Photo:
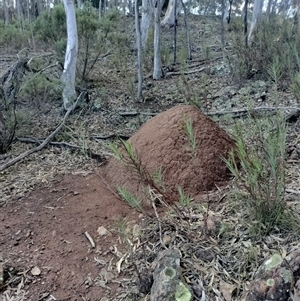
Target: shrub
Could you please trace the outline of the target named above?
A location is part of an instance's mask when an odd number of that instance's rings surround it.
[[[47,98],[51,98],[60,97],[62,92],[62,85],[60,80],[53,78],[50,81],[47,75],[41,73],[33,76],[25,81],[21,89],[22,93],[27,95],[32,101],[36,102],[39,106],[42,99]]]
[[[6,26],[5,25],[3,21],[0,21],[0,44],[12,47],[19,50],[23,47],[28,46],[28,42],[30,33],[28,29],[28,23],[24,23],[23,30],[19,22],[12,23]]]
[[[119,14],[114,10],[110,11],[99,20],[98,15],[96,10],[89,1],[86,1],[82,9],[76,9],[76,15],[78,34],[78,41],[79,45],[77,70],[79,78],[83,80],[87,80],[90,73],[94,67],[100,55],[106,53],[110,49],[114,48],[116,55],[121,58],[124,58],[124,46],[127,42],[127,36],[118,34],[115,29],[118,24],[119,18]],[[50,11],[43,12],[35,22],[34,28],[37,35],[40,40],[50,45],[54,45],[54,50],[56,51],[60,61],[63,62],[66,49],[67,40],[66,19],[65,12],[62,4],[56,6]]]
[[[61,39],[66,38],[67,34],[66,23],[66,19],[64,6],[61,4],[55,6],[49,11],[43,11],[39,17],[35,20],[34,27],[35,32],[40,40],[50,44],[54,44]]]
[[[249,217],[253,218],[253,225],[257,233],[269,233],[274,226],[282,227],[291,227],[295,219],[292,214],[288,209],[284,198],[285,186],[285,161],[284,163],[285,151],[286,129],[284,119],[279,115],[274,116],[276,117],[257,119],[249,117],[249,123],[237,122],[234,135],[236,141],[237,149],[236,153],[231,153],[229,160],[224,160],[236,179],[236,184],[240,193],[236,195],[237,199],[242,193],[244,195],[245,203]]]

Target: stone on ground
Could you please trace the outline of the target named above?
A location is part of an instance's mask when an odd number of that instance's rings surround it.
[[[194,106],[186,105],[180,105],[172,108],[155,116],[143,125],[129,140],[141,165],[143,176],[139,174],[132,164],[125,165],[115,158],[111,158],[106,167],[106,177],[108,182],[113,188],[120,187],[125,188],[142,201],[150,198],[146,192],[149,182],[154,180],[156,187],[169,203],[179,200],[178,186],[185,195],[195,199],[204,192],[226,184],[231,175],[222,159],[228,157],[228,153],[236,145],[226,132]],[[188,124],[190,124],[190,134],[188,134]],[[142,178],[148,178],[147,182]],[[128,158],[124,160],[129,162]]]
[[[290,293],[293,285],[295,281],[300,276],[296,274],[299,270],[299,251],[292,253],[284,259],[278,254],[275,254],[263,263],[258,270],[255,276],[255,278],[252,282],[246,295],[247,296],[241,300],[252,301],[267,300],[286,301],[290,300]],[[293,293],[296,293],[295,289]]]
[[[154,281],[151,290],[150,301],[189,301],[192,299],[192,295],[187,287],[181,280],[180,258],[180,254],[178,250],[174,248],[163,251],[159,256],[153,275]]]

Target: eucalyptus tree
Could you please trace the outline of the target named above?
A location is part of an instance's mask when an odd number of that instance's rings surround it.
[[[175,25],[177,17],[178,14],[180,9],[177,7],[179,2],[179,0],[169,0],[167,10],[165,15],[162,21],[161,20],[161,25],[164,26],[166,25],[173,26]]]
[[[63,99],[63,103],[65,110],[69,110],[73,106],[75,101],[77,97],[75,87],[76,67],[78,51],[78,39],[76,19],[75,9],[73,0],[63,0],[64,4],[66,16],[67,28],[67,45],[65,57],[64,68],[62,76],[62,81],[64,86],[62,95]]]
[[[250,40],[253,33],[253,31],[257,22],[258,21],[260,20],[262,13],[263,4],[263,0],[255,0],[254,3],[253,10],[252,19],[249,32],[248,39],[249,40]]]
[[[162,76],[162,72],[161,53],[160,45],[161,33],[161,17],[160,19],[161,13],[161,4],[160,0],[153,0],[154,12],[154,64],[153,75],[153,79],[157,80],[161,78]]]
[[[147,42],[149,29],[153,18],[154,8],[153,10],[152,0],[142,0],[142,15],[140,28],[141,32],[141,42],[142,48],[145,48]]]
[[[2,4],[4,13],[5,25],[7,26],[9,24],[10,20],[9,15],[9,11],[8,0],[2,0]]]
[[[138,0],[135,0],[135,20],[136,34],[137,50],[138,56],[137,56],[138,76],[138,84],[137,97],[137,101],[139,101],[142,97],[142,85],[143,81],[142,62],[142,51],[141,36],[139,18],[139,7]]]
[[[147,42],[149,29],[151,25],[154,16],[154,62],[153,79],[160,79],[162,76],[161,59],[160,46],[161,24],[161,10],[163,3],[161,0],[142,0],[142,8],[141,31],[141,48],[145,48]]]

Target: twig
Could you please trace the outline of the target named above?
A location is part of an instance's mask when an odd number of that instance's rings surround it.
[[[62,128],[71,112],[76,108],[77,104],[84,96],[85,92],[82,92],[79,96],[74,104],[71,108],[69,108],[64,117],[61,123],[45,140],[38,146],[23,153],[9,161],[2,165],[0,165],[0,171],[2,171],[20,161],[26,157],[30,155],[43,149],[54,137]]]
[[[94,247],[95,249],[95,244],[92,238],[88,232],[86,230],[84,233],[87,238],[89,241],[93,249]]]
[[[160,242],[164,249],[168,249],[167,248],[165,244],[162,239],[162,233],[161,222],[157,212],[155,203],[155,199],[152,198],[152,206],[155,212],[156,217],[158,222],[159,230],[159,232]],[[150,192],[151,194],[151,189]]]
[[[149,188],[149,190],[152,206],[154,208],[155,214],[159,224],[160,237],[160,241],[162,245],[166,250],[167,248],[162,239],[162,232],[161,225],[161,221],[159,217],[156,209],[155,200],[157,199],[163,204],[167,207],[170,207],[168,203],[166,203],[163,199],[164,195],[159,192],[155,186],[153,190],[153,188]],[[180,219],[182,223],[184,222],[182,216],[181,211],[176,204],[177,203],[172,203],[173,207],[172,207],[177,214],[177,215]]]
[[[284,190],[288,193],[300,195],[300,191],[290,189],[286,189]]]
[[[119,112],[119,115],[124,116],[133,116],[140,115],[151,116],[155,116],[159,113],[147,112],[142,112],[132,111],[130,112]]]
[[[86,154],[91,158],[93,159],[97,159],[99,161],[105,161],[105,159],[104,154],[99,154],[95,153],[88,148],[86,148],[75,145],[65,142],[58,142],[52,141],[47,144],[59,147],[65,147],[69,148],[83,151]],[[40,139],[26,137],[24,138],[20,137],[15,139],[21,142],[40,144],[44,141]]]

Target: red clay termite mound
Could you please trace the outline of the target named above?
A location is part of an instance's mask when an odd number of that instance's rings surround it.
[[[229,151],[235,147],[234,142],[223,129],[193,106],[183,105],[172,108],[159,114],[148,121],[129,139],[140,164],[142,172],[138,172],[125,154],[124,159],[126,164],[114,158],[110,159],[106,167],[106,180],[114,188],[121,187],[126,189],[142,201],[148,198],[147,189],[154,185],[166,197],[166,201],[173,202],[179,200],[178,186],[183,190],[184,194],[195,199],[205,191],[211,190],[226,183],[231,175],[221,157],[228,157]],[[188,126],[191,131],[188,135]]]

